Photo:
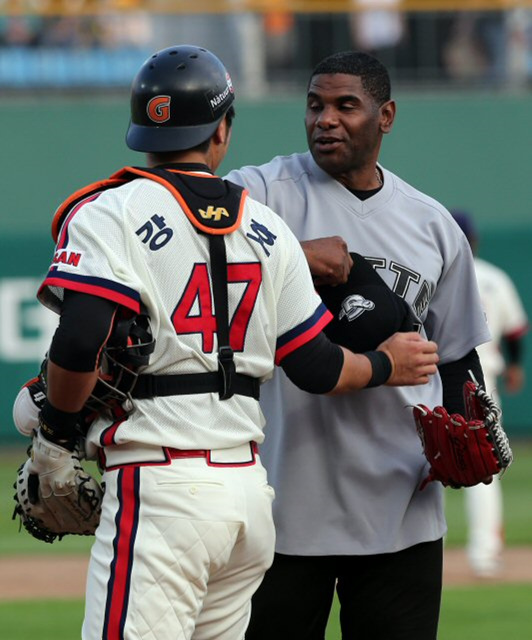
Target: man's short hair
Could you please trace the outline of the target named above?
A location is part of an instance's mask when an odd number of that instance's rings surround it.
[[[385,66],[378,60],[372,56],[366,53],[358,51],[345,51],[336,53],[327,57],[317,64],[311,75],[311,81],[314,76],[324,74],[345,74],[360,77],[362,86],[365,92],[372,97],[378,106],[391,99],[391,86],[389,74]]]

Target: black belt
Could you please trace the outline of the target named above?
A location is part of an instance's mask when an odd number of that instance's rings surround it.
[[[220,392],[220,379],[218,371],[198,374],[155,375],[147,374],[139,375],[131,394],[132,398],[145,399],[160,396],[182,395],[215,392]],[[242,374],[234,373],[232,379],[232,392],[236,394],[251,397],[259,401],[260,393],[260,383],[258,379]]]

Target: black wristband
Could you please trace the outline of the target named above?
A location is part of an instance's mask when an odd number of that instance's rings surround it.
[[[68,449],[73,450],[75,444],[77,433],[77,428],[80,421],[80,416],[78,411],[73,413],[63,411],[56,408],[46,399],[39,416],[39,426],[43,436],[52,442]]]
[[[372,367],[372,376],[366,387],[367,388],[376,387],[385,384],[392,374],[392,364],[388,356],[382,351],[368,351],[363,354],[370,360]]]

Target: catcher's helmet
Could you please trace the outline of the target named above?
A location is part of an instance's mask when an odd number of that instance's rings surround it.
[[[143,64],[132,83],[131,98],[131,118],[126,138],[127,147],[137,151],[150,152],[162,152],[186,150],[195,147],[210,138],[234,100],[234,92],[230,76],[221,61],[212,53],[204,48],[188,45],[181,45],[167,48],[155,53]]]
[[[137,381],[139,368],[147,365],[155,348],[155,340],[152,335],[149,316],[143,309],[139,314],[119,318],[115,323],[110,337],[103,350],[100,365],[100,374],[92,393],[84,407],[84,411],[100,413],[112,408],[129,400],[129,413],[135,408],[130,394]]]

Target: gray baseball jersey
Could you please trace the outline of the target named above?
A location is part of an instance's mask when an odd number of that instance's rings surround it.
[[[261,452],[277,495],[274,505],[278,553],[297,555],[357,555],[393,552],[421,542],[438,539],[446,532],[440,484],[433,483],[420,492],[419,484],[428,471],[412,416],[411,406],[419,402],[431,407],[442,403],[442,381],[436,374],[426,386],[365,389],[349,396],[335,397],[312,396],[299,390],[281,373],[264,390],[262,404],[267,420],[267,436]],[[464,235],[444,207],[383,168],[384,185],[377,194],[363,202],[320,169],[308,153],[276,158],[261,167],[246,167],[228,174],[229,179],[246,187],[254,198],[268,205],[282,217],[300,240],[339,235],[347,241],[348,248],[365,256],[389,286],[409,303],[422,324],[421,333],[439,344],[440,363],[453,362],[490,338],[478,294],[471,252]]]

